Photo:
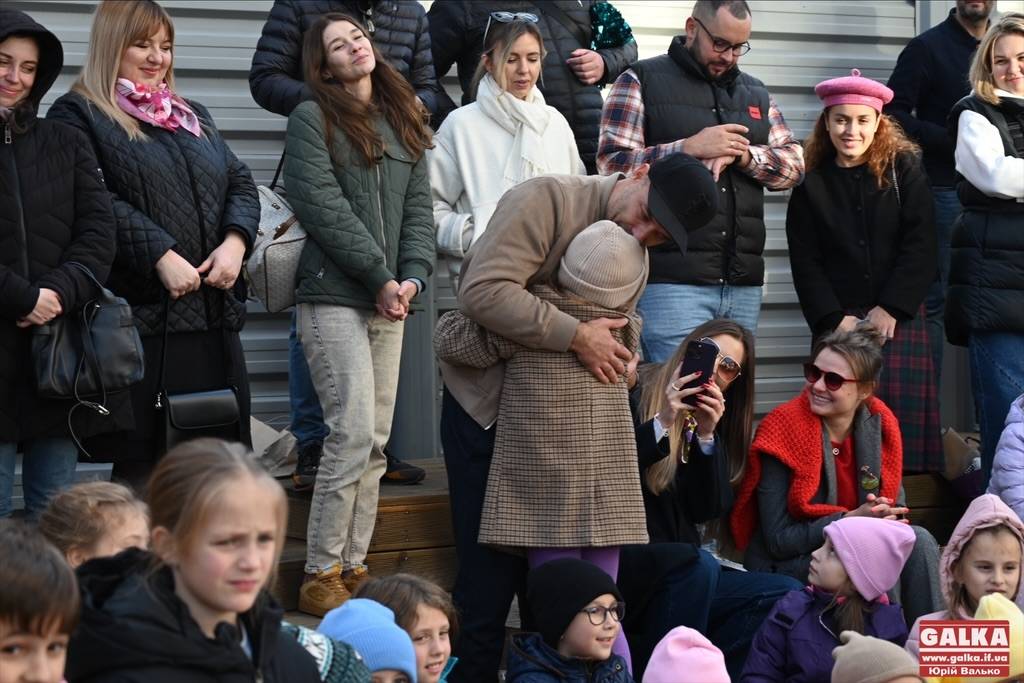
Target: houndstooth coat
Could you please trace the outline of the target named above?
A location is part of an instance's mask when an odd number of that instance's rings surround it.
[[[577,359],[574,353],[531,350],[488,331],[455,310],[441,317],[433,339],[438,357],[452,364],[487,367],[506,360],[493,458],[491,463],[478,541],[483,544],[517,547],[601,547],[648,543],[633,425],[625,381],[603,385]],[[529,291],[581,321],[624,315],[577,299],[566,299],[547,286],[534,286]],[[612,333],[634,353],[640,334],[640,320],[632,315],[628,325]]]

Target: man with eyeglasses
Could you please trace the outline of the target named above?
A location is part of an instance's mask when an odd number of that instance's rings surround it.
[[[644,320],[642,343],[645,360],[665,362],[687,334],[707,319],[729,317],[755,332],[759,315],[764,277],[764,187],[777,192],[801,183],[804,171],[802,149],[763,83],[738,69],[740,57],[749,51],[752,16],[746,0],[697,0],[683,34],[672,39],[667,54],[639,61],[617,79],[605,101],[598,150],[598,168],[601,173],[626,172],[675,152],[685,152],[702,160],[715,176],[720,198],[717,218],[692,236],[686,254],[668,244],[651,249],[649,282],[638,309]]]

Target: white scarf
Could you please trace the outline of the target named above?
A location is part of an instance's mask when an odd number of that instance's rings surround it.
[[[502,177],[513,185],[548,172],[542,138],[550,120],[550,112],[540,91],[534,86],[526,100],[520,100],[510,93],[501,89],[490,74],[485,74],[478,86],[476,101],[485,114],[514,136],[512,150],[506,162]]]

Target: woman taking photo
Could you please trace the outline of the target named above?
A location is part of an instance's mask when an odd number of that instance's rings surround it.
[[[946,315],[947,337],[951,343],[968,346],[974,397],[982,439],[981,457],[986,480],[991,472],[995,451],[1011,402],[1024,391],[1024,270],[1020,266],[1024,254],[1024,80],[1024,14],[1008,13],[992,26],[975,53],[969,75],[974,92],[955,106],[949,120],[954,129],[956,170],[960,175],[958,193],[964,209],[953,231],[952,265]]]
[[[744,565],[748,570],[783,573],[806,584],[812,552],[824,543],[823,527],[844,516],[872,516],[887,519],[903,519],[909,508],[903,507],[902,474],[903,450],[897,418],[874,393],[882,367],[882,334],[868,323],[859,323],[852,331],[837,330],[816,340],[811,360],[803,366],[807,383],[801,394],[771,411],[759,425],[751,449],[747,467],[729,523],[738,548],[745,551]],[[899,586],[907,622],[941,607],[938,576],[938,546],[929,532],[915,525],[916,545],[904,569]]]
[[[815,89],[825,106],[805,147],[806,176],[803,184],[794,189],[786,223],[793,280],[805,318],[815,338],[836,330],[852,330],[859,319],[868,319],[884,336],[884,368],[875,394],[896,414],[903,435],[903,471],[940,471],[944,467],[937,396],[923,303],[930,284],[934,280],[936,244],[932,197],[916,148],[892,119],[880,112],[894,95],[888,87],[862,76],[854,69],[851,76],[821,82]]]
[[[306,581],[300,591],[300,610],[319,616],[340,605],[367,576],[365,559],[375,522],[380,479],[387,464],[383,450],[390,432],[397,389],[404,322],[412,299],[422,290],[433,267],[434,252],[429,183],[424,151],[432,142],[426,114],[409,85],[373,46],[363,25],[348,15],[328,12],[306,32],[303,51],[305,81],[315,97],[296,108],[288,120],[284,180],[290,203],[309,236],[299,264],[297,298],[298,333],[329,432],[316,474],[307,537]]]
[[[34,329],[78,308],[96,292],[92,281],[70,261],[86,266],[99,281],[105,280],[114,254],[113,218],[109,199],[87,140],[77,130],[35,117],[39,102],[58,76],[64,59],[59,39],[24,13],[0,8],[0,128],[4,137],[0,146],[0,400],[0,518],[10,515],[16,455],[20,441],[24,455],[22,474],[26,512],[32,519],[42,512],[52,494],[73,481],[78,451],[68,432],[70,402],[37,398],[30,345]],[[126,416],[121,411],[104,418],[89,409],[75,412],[73,426],[79,437],[103,428],[112,429]]]
[[[544,174],[584,174],[584,169],[569,122],[555,109],[547,105],[536,86],[545,52],[536,16],[528,13],[493,12],[484,39],[484,50],[474,78],[475,101],[454,111],[447,118],[434,139],[435,147],[428,154],[438,251],[447,263],[455,288],[466,251],[483,233],[499,199],[507,190],[525,180]]]
[[[736,677],[741,672],[752,637],[777,598],[800,586],[788,576],[724,569],[712,554],[700,547],[704,541],[717,541],[721,550],[732,545],[719,520],[726,518],[733,503],[733,489],[742,479],[750,444],[754,409],[755,347],[751,332],[732,320],[718,319],[703,323],[684,339],[667,363],[642,367],[642,383],[632,394],[636,426],[637,449],[650,545],[623,547],[620,585],[629,606],[623,626],[630,634],[634,671],[638,680],[655,645],[675,626],[684,625],[704,633],[723,651],[729,671]],[[684,386],[697,378],[695,374],[679,375],[690,345],[704,339],[712,340],[719,348],[712,375],[691,388]],[[683,400],[693,398],[693,407]]]
[[[205,107],[176,93],[173,74],[174,28],[169,15],[154,1],[123,2],[103,0],[95,12],[85,64],[71,91],[55,101],[47,117],[73,125],[88,134],[113,202],[118,246],[107,287],[131,303],[134,321],[142,337],[146,363],[144,380],[130,389],[135,430],[103,436],[87,445],[95,457],[115,461],[115,474],[140,482],[163,450],[160,437],[162,395],[232,388],[238,401],[240,440],[249,442],[249,389],[239,335],[245,316],[245,290],[237,275],[260,220],[258,197],[248,169],[230,151]]]

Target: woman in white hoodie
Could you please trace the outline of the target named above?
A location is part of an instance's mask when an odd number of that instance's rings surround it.
[[[566,119],[555,109],[547,105],[536,85],[544,56],[543,39],[536,25],[537,16],[525,13],[493,12],[484,38],[484,48],[474,81],[476,89],[476,101],[450,113],[434,138],[435,147],[428,152],[438,253],[447,264],[456,289],[461,265],[466,252],[482,235],[499,199],[509,189],[523,181],[543,174],[584,174],[585,169],[578,152],[573,133]]]

